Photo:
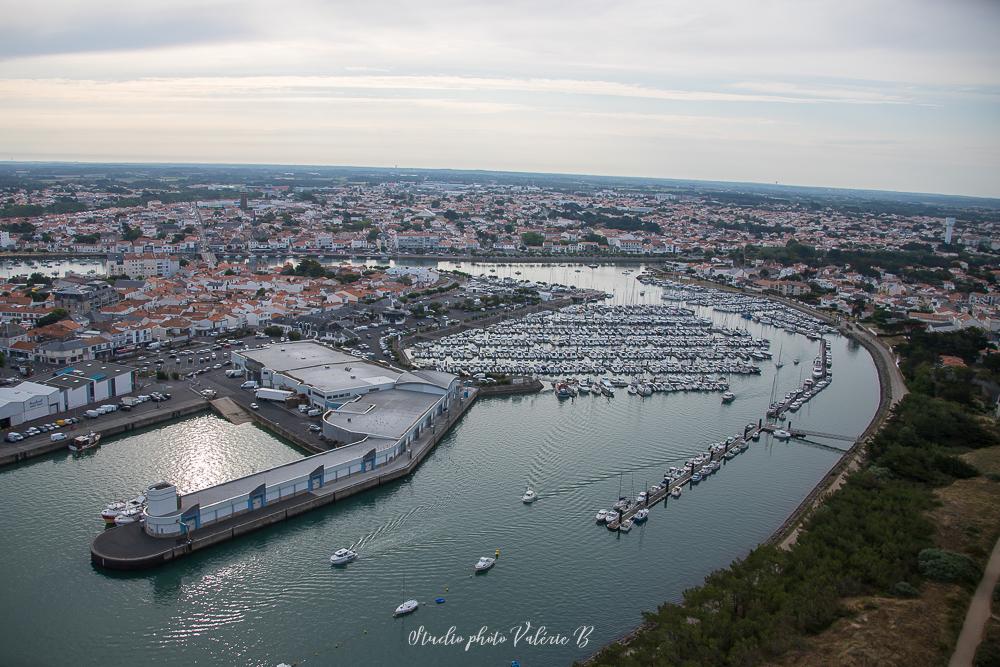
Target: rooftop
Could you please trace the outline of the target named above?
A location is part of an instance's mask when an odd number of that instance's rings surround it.
[[[401,438],[409,428],[440,400],[441,396],[437,394],[400,389],[391,389],[367,394],[334,410],[329,411],[323,418],[328,423],[348,431],[374,435],[395,440]]]
[[[283,372],[310,367],[353,362],[359,362],[358,358],[351,355],[311,341],[300,341],[274,344],[264,348],[240,351],[239,354],[248,359],[255,361],[265,367],[277,372]]]

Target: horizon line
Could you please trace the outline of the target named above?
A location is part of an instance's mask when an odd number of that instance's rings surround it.
[[[520,171],[482,168],[391,166],[336,164],[271,163],[263,162],[183,162],[116,160],[111,161],[55,159],[41,160],[10,159],[0,161],[0,165],[87,165],[175,167],[181,166],[196,167],[250,167],[307,168],[353,170],[444,172],[453,172],[477,174],[497,174],[523,176],[571,177],[593,179],[619,179],[639,181],[657,181],[692,184],[719,184],[729,186],[751,186],[808,190],[821,190],[895,195],[924,196],[979,200],[1000,206],[1000,195],[980,195],[880,189],[868,187],[857,187],[788,183],[777,181],[773,183],[752,181],[704,179],[654,176],[643,176],[565,172]]]

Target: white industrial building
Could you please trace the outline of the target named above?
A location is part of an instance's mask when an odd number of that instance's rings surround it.
[[[38,419],[86,406],[130,393],[134,388],[134,370],[126,366],[100,361],[85,361],[59,370],[50,378],[37,382],[23,382],[13,387],[0,388],[0,428],[7,428]]]
[[[335,449],[181,496],[174,485],[162,482],[149,491],[144,527],[147,534],[158,537],[171,537],[317,489],[348,476],[379,469],[402,455],[425,430],[435,428],[436,419],[450,409],[463,390],[456,376],[434,371],[405,372],[366,361],[312,341],[302,341],[231,353],[233,364],[266,387],[289,390],[309,397],[313,404],[327,408],[322,426],[325,437],[343,444]]]
[[[37,419],[43,418],[61,411],[61,404],[60,393],[57,388],[33,382],[23,382],[13,387],[0,388],[0,428],[6,428]]]

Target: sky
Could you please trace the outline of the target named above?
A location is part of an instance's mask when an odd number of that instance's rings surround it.
[[[88,0],[0,1],[0,160],[260,163],[480,169],[741,181],[1000,196],[1000,0],[579,0],[554,2],[518,0],[325,1],[317,0],[171,0],[167,2]]]

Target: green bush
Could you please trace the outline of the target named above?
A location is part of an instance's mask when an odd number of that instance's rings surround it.
[[[918,561],[921,574],[932,580],[952,583],[962,583],[974,585],[978,582],[981,576],[980,568],[969,557],[962,554],[934,548],[929,548],[921,551],[918,555]]]
[[[892,592],[899,597],[919,597],[920,593],[918,589],[906,581],[899,581],[893,587]]]

